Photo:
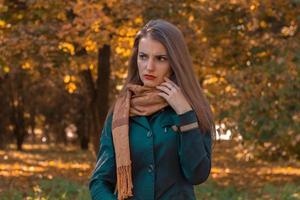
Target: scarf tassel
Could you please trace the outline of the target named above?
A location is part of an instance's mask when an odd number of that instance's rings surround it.
[[[131,177],[131,166],[121,166],[117,168],[117,180],[118,196],[118,200],[123,200],[131,196],[133,196],[132,193],[132,189],[133,187]]]
[[[132,116],[147,116],[152,114],[168,105],[167,101],[159,95],[160,90],[151,87],[141,86],[142,85],[128,83],[126,86],[127,91],[126,91],[125,95],[121,95],[116,101],[113,113],[112,129],[114,146],[116,155],[116,168],[117,182],[114,193],[118,192],[118,200],[124,200],[129,197],[133,195],[132,170],[130,157],[129,136],[129,118]]]

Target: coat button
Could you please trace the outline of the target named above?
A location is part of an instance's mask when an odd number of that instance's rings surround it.
[[[148,167],[148,172],[151,173],[154,169],[154,167],[151,163]]]
[[[147,137],[151,137],[152,135],[152,131],[148,131],[147,133]]]
[[[167,133],[167,127],[164,127],[164,133]]]

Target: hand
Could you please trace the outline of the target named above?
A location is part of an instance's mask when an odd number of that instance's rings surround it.
[[[186,112],[192,110],[192,108],[181,91],[180,87],[178,86],[172,81],[166,77],[164,77],[165,82],[162,83],[158,86],[155,87],[160,90],[164,92],[160,92],[159,95],[164,98],[175,111],[178,115]]]

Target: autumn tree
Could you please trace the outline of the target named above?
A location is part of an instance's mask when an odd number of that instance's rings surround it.
[[[286,157],[290,155],[300,155],[299,116],[299,26],[299,0],[279,1],[246,0],[178,1],[172,0],[155,3],[151,1],[119,1],[109,0],[99,1],[77,0],[61,2],[57,1],[28,1],[14,0],[1,3],[0,30],[0,82],[6,90],[0,93],[1,97],[15,96],[8,101],[1,100],[0,105],[10,105],[3,108],[10,116],[14,116],[11,108],[18,109],[18,119],[25,122],[21,127],[34,133],[35,119],[41,116],[45,117],[44,126],[51,125],[53,132],[52,136],[58,139],[65,126],[72,123],[77,125],[81,148],[87,148],[89,140],[93,142],[94,152],[98,152],[99,138],[108,107],[113,101],[115,96],[122,87],[127,74],[128,61],[135,34],[145,23],[152,19],[162,18],[174,23],[182,30],[191,53],[197,77],[212,105],[219,131],[231,131],[234,139],[242,139],[241,144],[246,153],[265,155],[269,158]],[[16,121],[10,124],[1,117],[0,130],[7,132],[8,127],[17,127]],[[17,104],[16,99],[24,102],[22,107],[10,107]],[[50,92],[44,95],[43,90]],[[26,74],[22,79],[20,74]]]

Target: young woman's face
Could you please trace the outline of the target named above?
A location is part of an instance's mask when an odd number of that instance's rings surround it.
[[[144,85],[145,86],[154,87],[161,84],[163,81],[164,83],[164,76],[169,77],[171,73],[171,69],[167,55],[167,52],[165,48],[159,41],[155,40],[154,40],[150,37],[143,37],[145,38],[141,38],[139,43],[137,61],[139,74],[140,78]]]

